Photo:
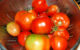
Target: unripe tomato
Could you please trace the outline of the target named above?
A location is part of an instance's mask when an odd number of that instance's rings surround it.
[[[44,35],[39,35],[34,34],[30,35],[26,40],[25,45],[26,50],[50,50],[50,42],[48,36]]]
[[[12,36],[18,36],[20,33],[20,27],[17,23],[13,22],[11,22],[7,24],[7,29],[8,33]]]

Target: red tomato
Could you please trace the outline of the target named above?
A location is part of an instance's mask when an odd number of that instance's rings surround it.
[[[36,18],[35,14],[31,13],[24,13],[24,14],[18,17],[19,16],[14,17],[18,19],[19,20],[15,20],[21,27],[23,30],[31,30],[31,25],[32,21]]]
[[[46,34],[50,32],[52,27],[52,23],[51,20],[47,17],[38,17],[40,18],[36,18],[32,23],[32,32],[34,32],[36,34]]]
[[[20,33],[20,27],[17,23],[13,22],[11,22],[7,24],[7,29],[8,33],[12,36],[18,36]]]
[[[47,13],[46,12],[42,12],[44,13],[39,14],[39,17],[48,17]]]
[[[64,31],[66,28],[62,26],[58,26],[56,31],[59,30],[60,31]]]
[[[60,36],[66,38],[68,41],[69,37],[69,32],[66,30],[62,30],[64,31],[56,31],[54,32],[54,36]]]
[[[31,33],[27,31],[23,31],[25,32],[21,32],[18,37],[18,41],[20,45],[24,46],[25,45],[25,41],[26,39]]]
[[[26,50],[49,50],[50,48],[50,42],[48,36],[44,35],[41,35],[34,34],[30,35],[26,40],[25,45]]]
[[[36,12],[32,9],[27,12],[34,14],[34,16],[38,16]]]
[[[50,40],[53,36],[55,34],[53,33],[49,33],[48,36]]]
[[[22,15],[27,13],[27,11],[23,11],[25,10],[21,11],[18,11],[15,16],[15,21],[18,22],[19,22],[20,19]]]
[[[40,13],[46,11],[48,7],[46,0],[33,0],[32,2],[32,6],[36,12]]]
[[[70,21],[67,15],[63,13],[56,13],[56,14],[51,17],[53,18],[51,18],[55,25],[60,26],[64,26],[62,27],[68,28],[68,27],[70,23]]]
[[[57,36],[58,37],[53,37],[51,40],[51,45],[54,50],[65,50],[67,47],[67,42],[68,44],[67,40],[61,37]]]
[[[54,14],[59,12],[59,9],[57,5],[51,5],[50,7],[49,5],[47,12],[49,16],[53,16]]]
[[[68,41],[69,37],[69,33],[66,29],[66,28],[62,26],[56,27],[58,26],[54,27],[54,36],[60,36],[66,38]]]

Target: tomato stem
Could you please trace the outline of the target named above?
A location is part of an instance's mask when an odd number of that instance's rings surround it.
[[[53,32],[58,30],[58,27],[56,26],[54,27],[52,27],[52,31],[49,33],[53,33]]]

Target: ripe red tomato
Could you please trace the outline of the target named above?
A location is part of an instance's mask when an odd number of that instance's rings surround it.
[[[67,47],[67,42],[68,44],[67,40],[61,37],[57,36],[58,37],[53,37],[51,40],[51,45],[54,50],[65,50]]]
[[[27,13],[27,11],[21,10],[23,11],[18,11],[15,16],[15,21],[18,22],[19,22],[20,19],[22,15]]]
[[[17,24],[18,23],[20,25],[23,30],[31,30],[31,24],[33,20],[37,17],[35,14],[31,13],[27,12],[29,13],[24,13],[24,14],[18,17],[19,16],[14,17],[18,19],[19,20],[15,20]]]
[[[40,13],[46,11],[48,7],[46,0],[33,0],[32,2],[32,6],[36,12]]]
[[[32,9],[28,11],[28,12],[33,14],[34,16],[38,16],[36,12]]]
[[[60,28],[58,30],[54,32],[54,36],[60,36],[68,40],[69,38],[69,33],[66,29]]]
[[[55,14],[51,17],[51,18],[55,25],[60,26],[64,26],[62,27],[68,28],[68,27],[70,23],[70,21],[67,15],[63,13],[57,13]]]
[[[48,36],[50,40],[53,36],[55,34],[53,33],[49,33]]]
[[[50,7],[49,5],[47,12],[49,16],[53,16],[54,14],[59,12],[59,9],[57,5],[51,5]]]
[[[24,46],[25,44],[26,39],[31,33],[27,31],[23,31],[25,32],[21,32],[18,36],[18,41],[20,45]]]
[[[50,19],[47,17],[39,17],[35,19],[32,23],[32,32],[34,32],[36,34],[47,34],[51,31],[52,25],[51,19]]]
[[[13,22],[11,22],[7,24],[7,29],[8,33],[12,36],[18,36],[20,33],[20,27],[17,23]]]
[[[50,42],[48,36],[44,35],[41,35],[34,34],[30,35],[26,40],[25,45],[26,50],[50,50]]]
[[[47,13],[45,12],[41,13],[40,12],[39,17],[48,17]]]
[[[59,36],[64,38],[68,40],[69,38],[69,33],[66,29],[65,27],[61,26],[57,27],[57,26],[53,28],[54,32],[53,31],[54,35],[53,33],[54,36]]]

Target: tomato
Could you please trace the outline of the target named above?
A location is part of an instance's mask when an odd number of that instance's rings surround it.
[[[11,22],[7,24],[7,29],[8,33],[12,36],[18,36],[20,33],[20,27],[17,23],[13,22]]]
[[[69,38],[69,32],[65,29],[61,27],[59,27],[57,31],[54,32],[54,36],[60,36],[68,40]]]
[[[29,31],[23,31],[25,32],[21,32],[18,36],[18,41],[20,45],[25,46],[25,42],[27,37],[31,34]]]
[[[29,13],[24,13],[24,14],[18,17],[18,20],[15,20],[17,24],[18,23],[20,25],[23,30],[31,30],[31,25],[32,21],[38,16],[34,16],[36,15],[32,13],[27,12]],[[15,17],[16,19],[17,17],[18,16]]]
[[[53,36],[55,34],[53,33],[49,33],[48,36],[50,40]]]
[[[32,6],[37,13],[40,13],[46,11],[48,7],[46,0],[33,0],[32,2]]]
[[[41,35],[34,34],[30,35],[26,40],[25,45],[26,50],[49,50],[50,48],[50,42],[48,36],[44,35]]]
[[[58,26],[56,30],[57,32],[57,30],[62,31],[66,30],[66,28],[62,26]]]
[[[38,16],[36,12],[32,9],[28,11],[28,12],[33,14],[34,16]]]
[[[37,19],[33,20],[32,25],[32,32],[36,34],[47,34],[51,31],[52,25],[51,19],[50,19],[47,17],[38,17],[40,18],[35,18]]]
[[[53,37],[51,40],[51,45],[54,50],[65,50],[67,48],[67,44],[68,44],[67,40],[61,37],[57,36],[58,37]]]
[[[48,17],[47,13],[45,12],[41,13],[40,12],[39,17]]]
[[[68,28],[68,27],[70,23],[70,21],[67,15],[63,13],[56,13],[56,14],[51,17],[51,18],[55,25],[60,26],[64,26],[62,27]]]
[[[53,16],[54,14],[59,12],[59,9],[57,5],[51,5],[50,7],[49,5],[47,12],[49,16]]]
[[[20,19],[22,15],[27,13],[27,11],[21,10],[23,11],[18,11],[15,16],[15,21],[18,22],[19,22]]]

